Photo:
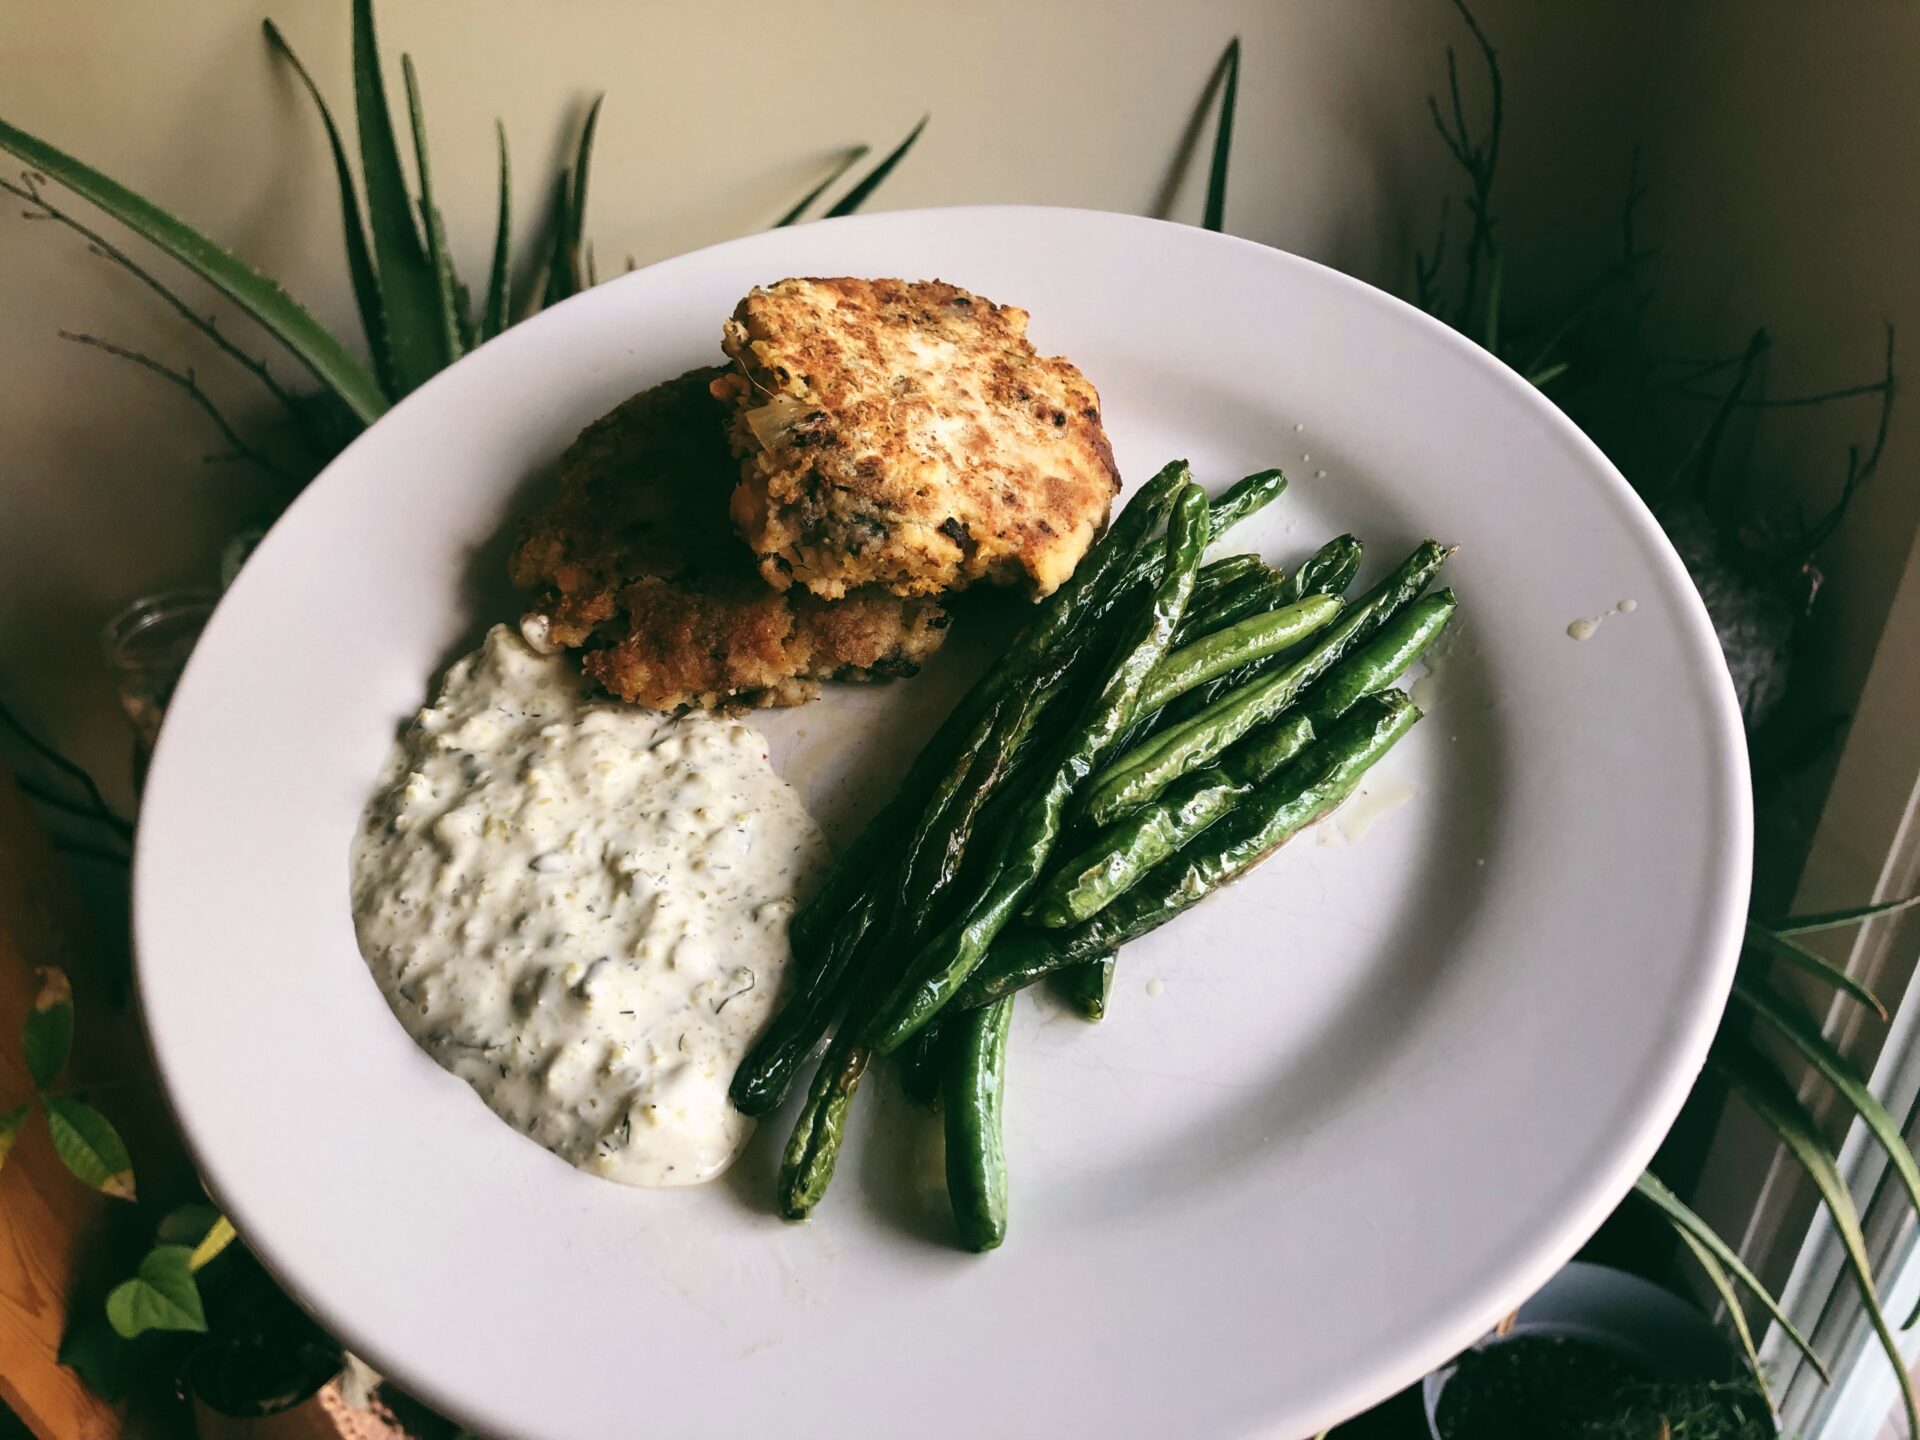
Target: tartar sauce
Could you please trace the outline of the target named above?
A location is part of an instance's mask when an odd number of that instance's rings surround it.
[[[407,728],[365,813],[352,855],[353,906],[360,947],[391,1008],[417,1042],[517,1128],[581,1169],[631,1185],[684,1185],[712,1179],[736,1157],[752,1126],[726,1099],[732,1071],[770,1014],[781,987],[794,902],[826,857],[823,839],[793,790],[773,772],[763,738],[742,722],[701,712],[674,719],[595,698],[566,656],[540,654],[507,626],[495,626],[481,649],[452,666],[438,699]]]

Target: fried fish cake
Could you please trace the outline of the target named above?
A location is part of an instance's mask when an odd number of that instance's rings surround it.
[[[793,705],[815,697],[823,678],[862,680],[911,674],[943,641],[948,619],[938,602],[864,587],[832,601],[801,590],[770,589],[728,520],[728,496],[738,473],[726,440],[726,410],[709,392],[720,369],[699,369],[636,395],[583,432],[561,461],[558,497],[531,520],[509,566],[515,585],[540,592],[529,611],[529,634],[554,646],[584,649],[583,666],[602,686],[623,699],[658,709]]]
[[[730,510],[769,583],[836,597],[864,584],[902,595],[928,595],[974,583],[1023,584],[1042,597],[1067,578],[1104,522],[1120,482],[1101,422],[1098,392],[1067,359],[1040,357],[1026,338],[1028,314],[941,282],[795,278],[750,292],[724,327],[723,347],[736,366],[714,389],[733,409],[731,439],[742,468]]]

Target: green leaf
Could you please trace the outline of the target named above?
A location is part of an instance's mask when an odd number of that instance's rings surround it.
[[[1203,227],[1218,233],[1223,229],[1228,175],[1240,64],[1240,41],[1236,35],[1229,43],[1220,63],[1223,74],[1222,94],[1203,214]]]
[[[1831,1376],[1825,1364],[1802,1333],[1793,1325],[1776,1299],[1733,1249],[1700,1217],[1648,1170],[1635,1183],[1634,1192],[1655,1206],[1682,1237],[1698,1244],[1727,1272],[1737,1279],[1759,1301],[1824,1381],[1830,1382]]]
[[[1820,931],[1860,923],[1876,917],[1901,912],[1920,904],[1920,893],[1900,899],[1844,909],[1793,917],[1765,928],[1780,936]]]
[[[1772,1023],[1844,1097],[1868,1128],[1892,1164],[1916,1210],[1920,1215],[1920,1167],[1901,1136],[1900,1128],[1855,1069],[1802,1013],[1798,1012],[1782,995],[1757,979],[1737,978],[1733,996]],[[1920,1304],[1905,1323],[1910,1328],[1920,1317]]]
[[[589,283],[583,251],[583,230],[591,157],[599,116],[605,98],[604,93],[595,98],[586,116],[573,167],[559,177],[555,187],[551,227],[553,245],[547,269],[547,283],[540,304],[548,307],[579,292]]]
[[[582,243],[591,157],[599,118],[605,97],[603,91],[595,97],[586,116],[578,149],[570,192],[571,205],[570,234],[577,248]]]
[[[176,1207],[162,1219],[156,1231],[157,1239],[160,1243],[192,1246],[198,1243],[221,1217],[219,1210],[211,1204],[191,1203]]]
[[[855,164],[869,153],[870,147],[860,144],[848,150],[836,161],[826,177],[811,189],[787,212],[771,228],[785,228],[799,221],[808,209]]]
[[[1752,1376],[1770,1413],[1775,1407],[1773,1397],[1767,1382],[1761,1360],[1739,1298],[1727,1273],[1709,1249],[1689,1232],[1676,1228],[1676,1234],[1691,1254],[1723,1302]]]
[[[10,1110],[0,1114],[0,1166],[4,1166],[5,1161],[23,1128],[30,1110],[30,1102],[23,1102]]]
[[[74,1026],[74,1009],[70,983],[64,972],[56,967],[39,967],[35,972],[39,985],[33,1005],[25,1021],[22,1041],[24,1057],[34,1086],[41,1091],[51,1085],[70,1057]]]
[[[234,1227],[224,1215],[219,1215],[192,1250],[189,1260],[189,1269],[197,1273],[227,1249],[237,1237]]]
[[[1486,302],[1486,313],[1484,347],[1488,352],[1497,356],[1499,352],[1501,306],[1503,289],[1505,257],[1504,249],[1492,247],[1489,252],[1488,292]]]
[[[1881,1308],[1855,1206],[1833,1156],[1787,1082],[1745,1041],[1724,1044],[1715,1065],[1760,1117],[1776,1133],[1812,1179],[1834,1221],[1867,1315],[1897,1376],[1910,1435],[1920,1440],[1920,1405],[1897,1344]]]
[[[292,67],[317,109],[328,139],[341,200],[344,240],[349,273],[363,329],[383,389],[391,396],[395,390],[385,324],[384,304],[368,243],[357,191],[344,146],[334,120],[317,84],[272,20],[267,18],[262,25],[270,47]]]
[[[371,423],[388,408],[388,400],[377,381],[317,320],[275,283],[197,231],[105,175],[33,135],[0,120],[0,147],[95,205],[200,276],[250,315],[365,423]]]
[[[496,120],[499,161],[498,205],[495,241],[478,337],[483,341],[501,333],[507,325],[510,295],[510,176],[508,146],[504,125]]]
[[[571,171],[563,171],[556,179],[551,205],[551,218],[548,228],[551,240],[546,266],[546,279],[544,287],[531,309],[536,310],[555,304],[576,292],[572,259],[573,242],[568,233],[572,207],[570,201]]]
[[[1888,1011],[1876,995],[1823,957],[1755,922],[1748,922],[1745,939],[1747,944],[1772,958],[1786,962],[1841,990],[1874,1010],[1883,1022],[1889,1018]]]
[[[184,1245],[157,1245],[143,1258],[135,1277],[115,1286],[106,1299],[106,1314],[116,1334],[128,1340],[150,1331],[204,1332],[207,1328],[201,1297],[189,1263],[190,1253]]]
[[[69,1170],[83,1183],[113,1198],[131,1200],[135,1198],[134,1176],[126,1147],[111,1123],[94,1108],[72,1097],[49,1097],[45,1102],[49,1126],[56,1153]]]
[[[443,220],[434,201],[426,130],[416,71],[410,56],[403,53],[402,66],[420,192],[419,209],[427,238],[428,263],[436,279],[442,339],[451,360],[463,353],[460,319],[460,283],[455,273],[448,248]]]
[[[858,211],[912,148],[930,120],[930,113],[924,115],[903,140],[865,175],[855,186],[826,212],[825,218],[833,218],[849,215]]]
[[[128,1354],[125,1342],[102,1314],[94,1314],[71,1325],[62,1338],[57,1358],[59,1363],[75,1371],[91,1391],[109,1404],[117,1403],[124,1396],[127,1386]]]
[[[450,362],[438,280],[422,246],[404,177],[383,81],[371,0],[354,0],[352,13],[355,108],[370,227],[382,294],[397,395],[406,394]]]

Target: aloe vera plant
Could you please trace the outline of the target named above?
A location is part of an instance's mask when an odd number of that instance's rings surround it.
[[[577,293],[598,279],[585,227],[590,163],[603,95],[588,109],[572,162],[552,183],[544,260],[518,306],[512,294],[510,172],[506,132],[496,121],[499,173],[493,256],[477,308],[453,261],[432,174],[422,87],[412,56],[401,56],[407,126],[417,190],[410,190],[386,87],[371,0],[352,0],[353,107],[359,168],[322,92],[281,31],[269,18],[262,25],[269,51],[288,65],[313,103],[327,140],[340,200],[345,258],[370,364],[362,361],[277,283],[186,222],[46,140],[0,119],[0,147],[29,165],[28,189],[43,175],[92,203],[220,291],[262,326],[341,405],[354,422],[323,447],[330,452],[439,370],[527,314]],[[825,213],[832,216],[856,211],[907,155],[928,123],[926,118]],[[844,153],[830,173],[776,223],[799,221],[868,151],[862,145]],[[95,347],[136,359],[180,382],[177,372],[98,340]],[[150,277],[142,276],[185,314],[193,313]],[[188,387],[203,406],[211,405],[188,379]]]

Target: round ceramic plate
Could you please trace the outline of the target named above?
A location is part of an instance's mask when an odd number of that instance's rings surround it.
[[[147,788],[136,876],[139,985],[163,1077],[207,1182],[264,1261],[348,1347],[486,1435],[584,1440],[633,1434],[1299,1436],[1344,1417],[1444,1360],[1549,1277],[1621,1197],[1672,1120],[1704,1056],[1734,965],[1751,845],[1741,728],[1712,631],[1681,565],[1623,479],[1544,398],[1457,334],[1360,282],[1256,244],[1127,216],[1038,209],[957,209],[832,221],[755,236],[630,273],[518,326],[410,396],[336,461],[272,531],[217,610],[174,701]],[[1092,1026],[1036,1002],[1020,1007],[1009,1066],[1010,1238],[986,1258],[953,1248],[934,1125],[875,1077],[827,1202],[801,1227],[774,1217],[770,1180],[788,1116],[767,1124],[729,1178],[699,1190],[630,1190],[578,1173],[504,1125],[402,1033],[358,956],[348,906],[348,840],[389,745],[447,663],[514,607],[500,584],[507,534],[572,436],[631,392],[718,356],[719,325],[750,286],[794,275],[939,277],[1031,310],[1037,346],[1071,356],[1100,388],[1114,449],[1130,484],[1181,455],[1209,487],[1281,463],[1292,488],[1228,544],[1291,562],[1342,530],[1366,539],[1370,579],[1428,534],[1461,546],[1448,571],[1463,617],[1418,697],[1431,713],[1343,813],[1122,957],[1109,1019]],[[836,688],[810,707],[758,715],[780,765],[839,839],[874,806],[990,645],[982,629],[910,683]],[[1584,641],[1570,623],[1607,616]]]

